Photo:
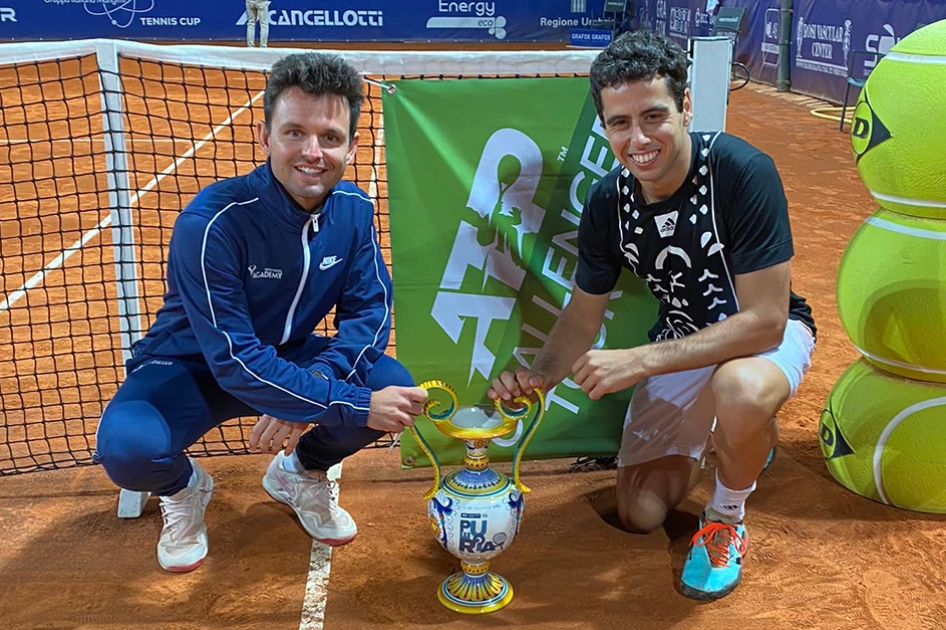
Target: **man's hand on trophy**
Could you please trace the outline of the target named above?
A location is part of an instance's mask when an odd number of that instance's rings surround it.
[[[536,389],[547,390],[547,378],[520,366],[515,372],[504,371],[492,381],[491,387],[488,391],[488,396],[492,399],[500,398],[504,401],[509,402],[520,396],[527,396],[534,402],[538,399],[534,392]]]
[[[423,415],[423,407],[428,397],[428,391],[419,387],[410,387],[390,386],[372,393],[370,401],[370,408],[367,423],[369,428],[387,432],[399,433],[414,424],[414,416]]]

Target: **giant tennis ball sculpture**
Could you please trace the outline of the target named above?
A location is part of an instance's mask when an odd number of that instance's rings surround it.
[[[847,334],[860,353],[881,369],[907,378],[946,383],[946,220],[911,217],[881,209],[867,218],[848,243],[839,267],[836,292],[840,319]]]
[[[846,371],[832,389],[821,418],[820,429],[821,445],[828,470],[839,483],[856,493],[879,502],[905,509],[946,514],[946,387],[903,379],[885,374],[863,359],[858,359]]]
[[[893,46],[889,54],[879,61],[869,76],[857,103],[851,127],[851,139],[858,170],[863,181],[879,204],[884,208],[916,216],[946,218],[946,161],[943,157],[946,138],[946,19],[916,30]]]

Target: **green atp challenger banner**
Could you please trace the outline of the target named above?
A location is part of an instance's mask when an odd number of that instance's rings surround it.
[[[587,78],[550,78],[398,81],[382,96],[389,194],[397,356],[418,383],[440,379],[457,390],[461,406],[492,405],[486,394],[492,379],[503,370],[531,365],[570,296],[578,257],[577,238],[583,202],[588,189],[616,165],[590,96]],[[529,459],[616,454],[632,389],[592,401],[568,378],[546,394],[546,414],[524,457]],[[642,282],[625,272],[613,293],[594,347],[621,348],[647,343],[646,333],[656,320],[657,303]],[[443,464],[461,463],[466,449],[461,441],[440,434],[431,423],[420,417],[416,425]],[[488,454],[493,461],[511,461],[517,439],[535,416],[533,412],[514,433],[491,441]],[[406,468],[431,464],[407,431],[401,437],[401,462]]]

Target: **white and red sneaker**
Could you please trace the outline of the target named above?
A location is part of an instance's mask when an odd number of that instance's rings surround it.
[[[214,485],[212,478],[197,462],[191,459],[196,478],[191,485],[171,496],[160,497],[160,505],[164,523],[157,547],[157,556],[160,566],[169,572],[187,572],[195,569],[202,563],[208,552],[208,542],[204,516],[208,504],[211,498]]]
[[[262,481],[263,487],[272,498],[291,507],[296,513],[303,527],[310,536],[323,543],[332,546],[344,545],[354,539],[357,533],[357,526],[349,513],[337,505],[336,483],[328,479],[326,472],[313,470],[298,473],[289,458],[280,452],[272,460]]]

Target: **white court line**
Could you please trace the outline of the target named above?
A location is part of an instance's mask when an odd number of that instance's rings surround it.
[[[317,541],[313,540],[310,557],[309,568],[301,614],[299,630],[323,630],[328,590],[328,582],[331,565],[332,547]],[[327,472],[327,477],[336,483],[333,487],[332,494],[333,500],[338,503],[338,487],[337,482],[341,475],[343,463],[340,463],[329,468]]]
[[[50,272],[64,265],[65,261],[78,251],[89,241],[113,223],[110,212],[96,227],[83,235],[81,239],[65,249],[41,270],[32,276],[23,286],[9,294],[4,301],[0,303],[0,312],[7,310],[26,295],[27,291],[41,283]],[[129,199],[132,205],[136,202],[168,175],[174,172],[182,162],[188,159],[214,137],[236,117],[248,109],[263,95],[262,90],[227,118],[224,122],[214,128],[211,132],[198,142],[192,145],[189,149]]]
[[[332,548],[320,542],[313,540],[311,555],[300,624],[300,630],[323,630],[331,560]]]

